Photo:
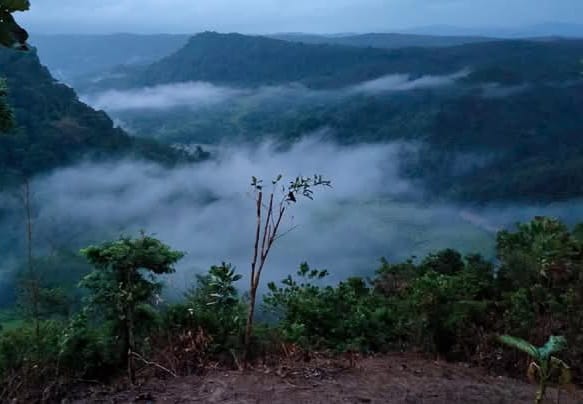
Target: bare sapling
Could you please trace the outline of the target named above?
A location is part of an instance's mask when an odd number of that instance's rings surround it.
[[[250,357],[250,350],[257,293],[260,283],[261,275],[270,252],[276,241],[294,228],[281,232],[283,218],[291,205],[296,203],[302,198],[313,200],[313,188],[322,186],[331,187],[331,182],[323,179],[321,175],[315,175],[311,177],[298,177],[286,186],[281,184],[282,174],[271,182],[272,188],[269,192],[265,193],[263,181],[252,176],[251,185],[255,196],[256,210],[256,224],[254,238],[253,256],[251,266],[249,297],[250,297],[247,321],[245,330],[244,349],[244,364],[247,368]]]

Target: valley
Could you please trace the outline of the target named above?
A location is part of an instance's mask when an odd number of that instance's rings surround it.
[[[261,402],[266,399],[317,402],[528,402],[535,389],[509,377],[522,378],[524,357],[509,349],[536,352],[564,352],[566,362],[551,360],[557,380],[569,388],[580,383],[583,270],[583,39],[576,37],[498,37],[491,35],[420,35],[411,33],[303,34],[200,33],[192,34],[33,34],[23,42],[28,50],[9,49],[0,31],[0,174],[0,402],[16,396],[25,401],[46,400],[188,402]],[[503,348],[502,334],[516,335],[542,348],[516,344]],[[317,380],[283,374],[282,365],[302,374],[317,368]],[[19,39],[14,28],[10,25],[9,40]],[[338,365],[346,356],[351,366]]]

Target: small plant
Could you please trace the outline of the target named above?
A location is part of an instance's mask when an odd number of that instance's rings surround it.
[[[529,366],[527,372],[529,379],[535,382],[538,377],[538,390],[535,399],[535,404],[540,404],[545,396],[547,386],[552,376],[559,372],[559,387],[570,384],[571,380],[571,374],[570,367],[560,359],[552,355],[566,349],[566,339],[561,336],[551,336],[545,345],[538,348],[523,339],[506,335],[503,335],[498,338],[502,343],[526,353],[533,359]]]
[[[217,344],[225,344],[230,336],[239,336],[241,329],[241,324],[244,320],[244,305],[240,299],[236,284],[243,276],[236,273],[234,267],[229,263],[223,263],[218,266],[212,266],[207,275],[198,275],[197,286],[186,293],[188,310],[198,326],[202,326],[206,332],[210,333]]]

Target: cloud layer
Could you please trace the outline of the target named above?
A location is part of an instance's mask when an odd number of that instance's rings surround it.
[[[122,161],[96,164],[86,163],[58,171],[32,182],[36,252],[61,246],[72,249],[126,234],[136,235],[140,229],[152,233],[173,247],[189,253],[180,265],[178,273],[169,279],[169,292],[176,294],[193,284],[195,275],[222,261],[233,262],[244,275],[248,271],[252,250],[254,226],[254,202],[249,184],[252,175],[268,180],[281,173],[287,181],[298,175],[321,174],[333,181],[333,188],[316,189],[314,201],[304,200],[291,207],[282,228],[295,229],[277,242],[265,272],[265,281],[278,280],[295,271],[302,261],[331,272],[331,281],[338,281],[352,275],[371,275],[376,268],[380,256],[399,261],[413,255],[420,256],[440,248],[452,247],[467,252],[480,251],[491,255],[496,230],[520,220],[527,220],[535,215],[548,214],[574,221],[583,216],[583,203],[579,201],[548,206],[494,206],[475,208],[454,205],[420,203],[417,189],[398,175],[399,154],[403,144],[377,144],[343,147],[323,141],[315,135],[296,144],[288,150],[282,150],[269,142],[259,146],[234,145],[222,148],[216,161],[170,169],[144,162]],[[17,214],[5,217],[0,225],[4,234],[18,238],[22,228]],[[9,206],[10,196],[0,194],[4,206]],[[9,254],[3,261],[6,269],[10,262]]]
[[[283,228],[297,227],[276,244],[265,279],[277,280],[295,271],[302,260],[331,271],[335,281],[355,273],[371,274],[381,256],[403,258],[413,253],[451,244],[469,248],[489,238],[486,232],[466,222],[448,207],[427,207],[404,201],[414,199],[416,192],[411,185],[399,177],[397,165],[400,145],[364,145],[347,148],[324,142],[312,137],[297,144],[287,151],[283,151],[268,143],[256,148],[241,145],[224,148],[216,161],[170,170],[150,163],[127,161],[98,164],[89,163],[61,170],[34,182],[35,220],[36,241],[41,244],[50,238],[53,244],[76,248],[96,239],[115,237],[122,233],[136,234],[141,229],[154,234],[177,249],[188,252],[177,276],[173,278],[175,288],[180,289],[193,281],[194,275],[221,261],[231,261],[245,273],[250,261],[254,223],[254,204],[249,185],[252,175],[268,180],[281,173],[288,180],[298,175],[322,174],[333,181],[333,188],[317,189],[314,201],[305,200],[290,209]],[[460,233],[445,235],[451,231],[442,227],[447,223],[448,227],[457,228]],[[20,228],[17,222],[9,224],[4,223],[3,228]]]
[[[152,109],[161,110],[184,106],[193,107],[193,108],[212,105],[228,100],[229,98],[241,95],[241,92],[233,89],[215,86],[209,83],[199,82],[189,82],[165,85],[133,90],[110,90],[94,95],[82,97],[83,101],[96,108],[111,111],[137,110]]]
[[[418,78],[413,78],[406,74],[396,74],[388,75],[345,88],[336,90],[311,90],[299,84],[292,84],[280,86],[268,86],[255,89],[238,89],[220,86],[205,82],[189,82],[177,83],[127,90],[112,90],[81,96],[82,100],[95,108],[113,112],[135,110],[165,110],[177,107],[199,108],[206,107],[237,99],[247,99],[251,101],[286,100],[300,100],[308,98],[333,99],[359,94],[377,94],[389,92],[400,92],[428,88],[435,88],[453,85],[459,79],[467,75],[469,71],[463,71],[451,75],[441,76],[422,76]]]

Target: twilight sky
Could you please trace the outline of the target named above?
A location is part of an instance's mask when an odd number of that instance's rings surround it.
[[[147,33],[193,33],[205,30],[234,31],[249,33],[304,32],[320,33],[351,32],[393,31],[416,27],[439,25],[450,25],[470,28],[493,27],[512,27],[537,24],[548,22],[583,23],[583,0],[31,0],[32,8],[30,12],[18,15],[18,19],[33,33],[111,33],[124,32]]]

